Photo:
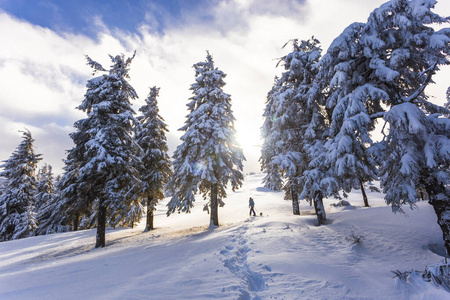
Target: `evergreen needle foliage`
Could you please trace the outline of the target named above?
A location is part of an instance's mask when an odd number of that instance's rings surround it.
[[[36,185],[37,183],[35,172],[37,168],[37,163],[42,159],[40,154],[35,154],[32,135],[29,130],[23,131],[23,139],[9,159],[4,161],[0,167],[4,169],[0,175],[6,179],[3,193],[0,196],[0,241],[12,240],[31,236],[35,235],[37,228],[37,215],[35,205],[35,197],[37,193]]]
[[[233,191],[242,185],[243,176],[242,172],[244,156],[235,139],[234,118],[231,108],[231,96],[223,92],[225,73],[215,68],[212,56],[208,53],[205,61],[194,64],[196,82],[190,86],[193,94],[188,104],[189,114],[184,126],[180,130],[186,133],[181,137],[182,143],[177,148],[173,157],[174,176],[168,184],[172,197],[168,205],[168,216],[176,211],[189,213],[195,202],[195,194],[200,193],[206,198],[210,197],[211,215],[211,224],[218,227],[218,209],[219,199],[226,198],[226,188],[229,182]]]

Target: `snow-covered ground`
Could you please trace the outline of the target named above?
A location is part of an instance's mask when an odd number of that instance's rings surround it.
[[[437,264],[443,258],[437,254],[443,251],[442,236],[431,206],[422,201],[416,210],[405,209],[407,216],[394,213],[385,205],[382,194],[368,193],[371,208],[364,208],[360,194],[356,192],[349,196],[352,207],[335,208],[328,205],[337,201],[333,199],[325,200],[329,225],[318,227],[309,203],[301,202],[302,216],[292,216],[290,202],[283,200],[283,193],[270,191],[261,187],[262,174],[246,176],[243,188],[235,193],[230,192],[224,207],[219,209],[220,228],[209,228],[209,216],[202,210],[204,201],[200,197],[191,215],[177,214],[170,217],[165,216],[165,202],[161,203],[155,219],[156,230],[143,233],[144,223],[133,229],[111,229],[107,231],[107,248],[94,249],[96,230],[89,230],[42,236],[0,243],[0,299],[211,299],[215,298],[234,299],[450,299],[450,294],[442,289],[425,282],[405,283],[394,277],[393,271],[424,270],[427,265]],[[264,217],[248,217],[248,196],[253,196],[258,211]],[[363,237],[362,245],[354,245],[348,238],[353,235]]]

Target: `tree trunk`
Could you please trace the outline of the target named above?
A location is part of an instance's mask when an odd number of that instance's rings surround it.
[[[79,216],[78,214],[74,216],[73,221],[73,231],[77,231],[79,226]]]
[[[450,203],[447,201],[431,200],[432,197],[430,195],[430,200],[429,202],[433,207],[437,217],[437,222],[440,227],[443,234],[443,238],[445,247],[448,255],[450,254]]]
[[[425,189],[427,193],[429,198],[429,202],[433,207],[437,217],[437,222],[440,227],[443,234],[443,238],[445,247],[447,252],[447,256],[450,255],[450,200],[449,202],[450,193],[448,189],[441,183],[437,182],[437,180],[431,180],[425,184]]]
[[[146,227],[146,231],[149,231],[154,229],[153,220],[154,213],[153,215],[153,213],[154,211],[152,203],[153,199],[151,196],[148,196],[147,201],[147,210]]]
[[[318,221],[318,226],[322,225],[326,225],[326,215],[323,203],[323,196],[321,191],[316,191],[315,194],[314,201],[314,205]]]
[[[97,218],[97,228],[96,243],[95,248],[104,247],[105,247],[105,243],[106,219],[106,208],[103,204],[103,201],[100,201],[99,206]]]
[[[211,225],[218,226],[219,226],[218,215],[218,198],[217,200],[218,189],[217,184],[212,184],[211,189]]]
[[[423,176],[428,179],[423,182],[423,185],[428,195],[429,202],[433,207],[437,217],[437,222],[440,227],[443,234],[443,238],[445,247],[447,252],[447,256],[450,255],[450,202],[449,200],[450,196],[450,192],[448,188],[441,183],[440,184],[436,178],[431,179],[427,176]]]
[[[291,188],[291,194],[292,198],[293,212],[294,215],[300,215],[300,210],[299,205],[298,194],[294,191],[292,190],[292,186]]]
[[[363,198],[364,204],[365,207],[369,207],[368,199],[366,194],[365,192],[364,185],[362,181],[363,180],[359,180],[361,190]]]

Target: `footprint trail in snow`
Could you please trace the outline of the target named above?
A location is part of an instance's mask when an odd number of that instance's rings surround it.
[[[247,254],[253,251],[248,245],[248,240],[246,235],[249,228],[247,224],[249,220],[247,220],[246,223],[235,231],[229,238],[229,242],[224,249],[220,251],[221,256],[220,259],[224,265],[232,274],[240,279],[240,286],[225,287],[222,292],[226,292],[232,290],[238,290],[240,294],[238,299],[258,299],[258,292],[264,291],[268,289],[268,287],[262,274],[253,270],[251,268],[247,259]]]

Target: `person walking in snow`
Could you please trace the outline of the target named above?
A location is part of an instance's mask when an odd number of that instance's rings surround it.
[[[255,204],[253,199],[252,198],[251,196],[249,199],[250,214],[249,212],[250,217],[253,211],[253,216],[257,216],[256,215],[254,208]]]

